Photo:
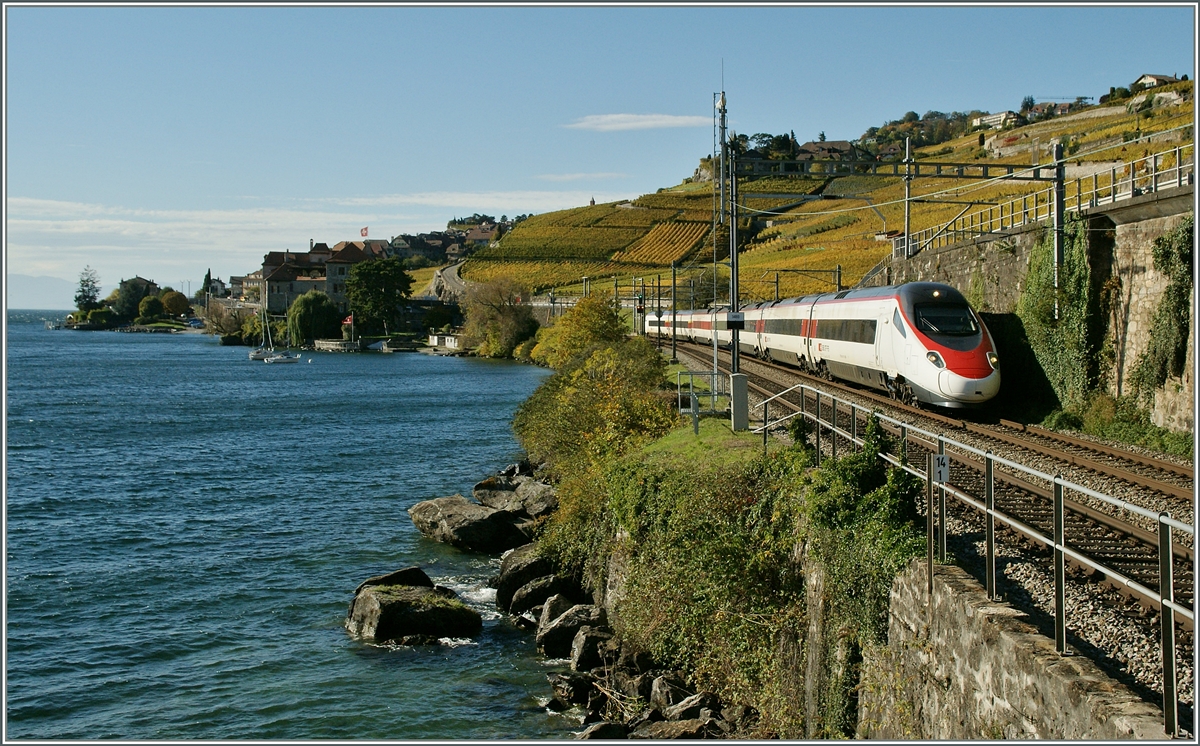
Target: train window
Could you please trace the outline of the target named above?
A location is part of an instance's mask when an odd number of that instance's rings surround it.
[[[979,333],[979,328],[967,305],[935,304],[915,304],[914,309],[916,320],[915,326],[918,330],[928,333],[953,336],[971,336]]]
[[[893,323],[896,329],[901,335],[901,336],[906,338],[907,334],[898,309],[894,309]]]

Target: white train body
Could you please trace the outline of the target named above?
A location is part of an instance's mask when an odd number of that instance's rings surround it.
[[[908,283],[897,286],[859,289],[756,304],[742,309],[744,322],[738,338],[741,352],[794,365],[801,369],[883,390],[900,399],[953,408],[976,406],[993,398],[999,392],[1000,376],[994,342],[984,323],[956,289],[940,283]],[[676,318],[666,309],[661,318],[647,313],[645,333],[670,336],[674,327],[679,338],[711,344],[714,332],[719,346],[729,348],[732,336],[727,309],[681,310]]]

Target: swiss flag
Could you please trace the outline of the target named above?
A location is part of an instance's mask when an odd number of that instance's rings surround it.
[[[342,324],[352,324],[353,322],[353,314],[352,314],[348,316],[342,321]]]
[[[360,233],[362,237],[367,237],[368,235],[368,227],[365,227],[361,229]]]

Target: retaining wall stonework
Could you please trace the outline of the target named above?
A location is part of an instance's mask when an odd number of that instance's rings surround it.
[[[887,645],[864,651],[859,706],[859,737],[877,739],[961,740],[966,739],[1078,739],[1101,740],[1165,738],[1162,711],[1101,671],[1086,658],[1056,654],[1054,641],[1039,633],[1024,614],[1005,604],[989,601],[983,588],[960,567],[935,566],[931,627],[927,621],[926,565],[918,559],[892,584]]]
[[[1110,392],[1117,396],[1127,393],[1127,381],[1149,344],[1153,320],[1161,296],[1169,283],[1169,278],[1154,269],[1153,252],[1154,240],[1174,230],[1188,215],[1180,214],[1115,225],[1116,241],[1113,251],[1112,278],[1119,284],[1110,322],[1110,340],[1114,344],[1115,362],[1109,386]],[[1171,378],[1156,394],[1152,418],[1156,425],[1177,431],[1190,431],[1193,427],[1194,382],[1192,376],[1192,355],[1195,337],[1195,309],[1193,305],[1189,334],[1187,361],[1183,378]]]
[[[1109,392],[1117,396],[1127,393],[1127,380],[1148,345],[1154,313],[1168,280],[1154,269],[1152,251],[1154,240],[1172,231],[1191,213],[1190,202],[1176,200],[1142,207],[1143,214],[1133,213],[1137,208],[1122,207],[1118,223],[1107,219],[1104,210],[1092,209],[1090,258],[1105,265],[1094,269],[1096,274],[1119,283],[1106,341],[1113,346],[1114,367],[1109,382]],[[894,260],[888,270],[876,276],[877,284],[929,281],[942,282],[959,289],[981,313],[1013,314],[1024,286],[1031,251],[1047,230],[1039,226],[1023,226],[934,250],[928,249],[907,260]],[[1154,424],[1180,433],[1193,430],[1194,383],[1192,373],[1195,330],[1194,305],[1189,333],[1187,366],[1183,377],[1170,379],[1157,391],[1151,416]]]

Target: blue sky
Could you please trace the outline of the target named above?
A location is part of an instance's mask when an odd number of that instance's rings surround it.
[[[219,278],[252,271],[269,250],[307,250],[308,242],[356,239],[365,225],[373,238],[440,229],[455,215],[535,213],[638,195],[681,182],[712,147],[712,100],[724,81],[732,128],[743,133],[794,131],[798,139],[851,139],[906,112],[1016,109],[1026,94],[1042,100],[1100,95],[1145,73],[1195,75],[1194,6],[528,7],[45,7],[5,5],[6,275],[54,277],[73,284],[86,264],[98,270],[105,287],[137,274],[164,284],[198,283],[208,268]]]

